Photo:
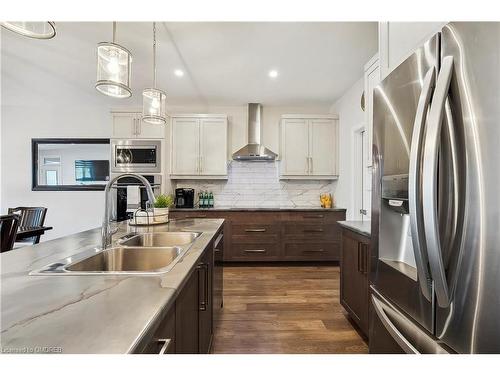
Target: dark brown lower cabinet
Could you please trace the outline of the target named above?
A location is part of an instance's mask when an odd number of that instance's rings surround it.
[[[176,300],[176,332],[177,336],[176,345],[176,353],[183,354],[193,354],[200,353],[204,354],[209,352],[212,340],[212,288],[213,266],[213,252],[211,246],[205,253],[194,271],[182,289]]]
[[[210,352],[213,332],[212,326],[213,318],[213,308],[212,304],[213,300],[213,251],[211,247],[205,253],[200,263],[197,267],[198,273],[199,290],[198,303],[198,320],[199,330],[198,353],[204,354]]]
[[[183,287],[176,300],[175,320],[176,328],[176,353],[181,354],[194,354],[198,353],[199,347],[199,327],[198,323],[199,313],[199,292],[198,269],[196,269],[191,275]]]
[[[142,352],[144,354],[172,354],[176,353],[176,313],[175,306],[171,307],[155,332],[152,339],[151,339]]]
[[[222,311],[223,305],[223,268],[224,246],[224,236],[221,232],[214,242],[214,253],[213,280],[213,304],[212,302],[213,310],[213,321],[217,322],[219,318]]]
[[[364,334],[368,337],[369,325],[369,280],[370,238],[343,228],[342,233],[341,260],[340,264],[341,276],[341,280],[340,300],[342,305],[347,311],[352,319],[359,327]]]
[[[346,211],[341,209],[329,210],[255,210],[215,210],[185,211],[179,209],[170,211],[170,218],[178,220],[200,218],[225,218],[224,229],[225,240],[224,247],[224,261],[237,262],[251,262],[298,261],[338,261],[340,257],[340,245],[341,229],[336,221],[345,220]]]
[[[210,243],[178,294],[174,304],[160,323],[154,334],[147,343],[141,345],[137,352],[143,353],[158,354],[176,353],[181,354],[205,354],[210,352],[213,338],[213,322],[220,312],[222,305],[222,263],[224,234],[222,230],[214,236],[214,240]],[[214,265],[217,270],[214,272]]]

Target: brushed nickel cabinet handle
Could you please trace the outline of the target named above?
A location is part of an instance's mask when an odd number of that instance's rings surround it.
[[[203,299],[201,302],[199,299],[199,310],[202,311],[206,311],[207,309],[208,303],[207,299],[208,295],[208,265],[204,263],[197,265],[198,272],[203,269],[204,275],[203,279],[201,279],[201,276],[199,280],[203,280],[204,285],[203,286]]]
[[[246,231],[244,232],[265,232],[268,231],[264,228],[258,228],[252,229],[254,228],[249,228],[244,230]]]
[[[310,249],[308,250],[303,250],[303,252],[324,252],[324,249]]]
[[[172,340],[170,339],[159,339],[155,341],[159,344],[162,344],[162,346],[158,354],[161,355],[165,354],[167,351],[170,345]]]
[[[186,216],[186,218],[190,219],[205,218],[208,216],[206,215],[197,215],[195,216]]]
[[[304,229],[303,232],[306,233],[319,233],[325,231],[321,228],[313,228],[311,229]]]
[[[251,253],[264,253],[268,251],[265,249],[245,249],[244,252]]]
[[[324,218],[324,215],[322,214],[311,214],[307,215],[303,215],[303,218]]]

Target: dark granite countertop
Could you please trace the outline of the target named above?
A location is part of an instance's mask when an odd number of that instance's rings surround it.
[[[338,221],[339,225],[340,225],[345,228],[353,231],[364,236],[371,237],[371,222],[369,221]]]

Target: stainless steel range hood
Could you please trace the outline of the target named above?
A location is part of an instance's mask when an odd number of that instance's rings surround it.
[[[262,105],[258,103],[248,103],[248,144],[237,151],[232,156],[233,160],[242,161],[274,161],[278,155],[261,144],[262,118]]]

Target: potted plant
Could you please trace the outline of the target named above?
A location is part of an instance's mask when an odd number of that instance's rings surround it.
[[[172,195],[159,194],[156,198],[154,205],[154,221],[159,222],[168,222],[169,207],[173,205],[174,200]]]

